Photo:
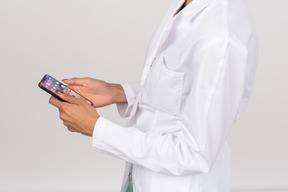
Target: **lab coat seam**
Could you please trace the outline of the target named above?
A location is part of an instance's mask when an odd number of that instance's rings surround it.
[[[173,172],[168,170],[172,169],[170,168],[174,169],[173,168],[178,170],[179,172],[179,167],[180,167],[178,163],[173,163],[169,162],[169,163],[160,162],[150,158],[151,159],[141,160],[137,161],[141,164],[139,165],[143,164],[150,165],[148,164],[153,165],[155,165],[159,167],[168,167],[167,171],[166,172],[171,174],[174,175],[183,175],[181,174],[173,174]],[[182,167],[183,169],[184,171],[184,167]],[[185,170],[187,170],[186,167]],[[160,170],[159,172],[161,172]],[[190,172],[189,174],[191,174]]]
[[[190,171],[192,170],[185,164],[178,163],[178,161],[174,162],[176,163],[170,162],[166,163],[164,162],[160,162],[151,158],[145,158],[147,159],[135,160],[135,159],[131,161],[138,162],[137,164],[144,165],[142,164],[150,165],[154,165],[160,167],[167,167],[166,171],[165,172],[170,174],[173,175],[179,175],[177,176],[184,175],[191,175],[200,174],[206,172],[207,172],[207,162],[206,160],[200,164],[203,165],[197,170]],[[203,159],[203,156],[199,154],[196,150],[193,156],[193,160],[192,164],[196,163],[197,160],[198,162],[201,156]],[[176,172],[171,170],[172,169],[173,169],[177,170],[177,174]],[[148,168],[150,166],[144,166]],[[194,167],[194,166],[195,165],[191,166]],[[161,172],[163,171],[158,171]]]
[[[149,169],[149,165],[151,165],[159,167],[167,167],[167,168],[160,170],[156,171],[154,170],[155,172],[164,173],[168,175],[181,176],[196,175],[204,173],[207,173],[206,168],[198,167],[198,169],[192,170],[187,167],[179,165],[180,164],[175,163],[171,164],[172,163],[166,163],[160,162],[160,163],[154,160],[149,160],[151,161],[138,161],[140,165],[143,164],[141,165],[145,164],[146,165],[145,168]],[[194,160],[196,161],[198,158]]]
[[[223,47],[221,53],[222,53],[219,58],[218,64],[217,71],[214,78],[213,84],[212,84],[210,89],[209,90],[209,94],[207,97],[206,105],[205,110],[205,117],[207,123],[208,114],[211,107],[213,98],[215,97],[216,89],[216,88],[219,83],[220,77],[224,70],[225,66],[227,66],[227,64],[225,64],[225,58],[227,57],[228,47],[228,42],[229,44],[228,37],[228,22],[227,11],[228,13],[227,6],[227,0],[222,0],[223,5],[225,9],[224,10],[222,13],[223,21],[223,41],[224,39]],[[205,151],[207,142],[207,138],[205,138],[203,141],[203,151]],[[208,130],[204,129],[204,133],[205,137],[207,137],[207,131]]]
[[[183,92],[184,83],[185,73],[183,73],[180,84],[180,88],[181,94],[179,94],[180,99],[179,97],[178,100],[179,103],[178,105],[179,107],[178,114],[181,113],[182,102]]]
[[[222,36],[224,41],[223,46],[221,53],[222,53],[219,58],[218,64],[217,71],[215,74],[214,80],[209,90],[208,98],[206,102],[205,113],[207,115],[209,109],[211,104],[211,102],[215,93],[216,88],[219,80],[221,71],[225,64],[225,58],[227,54],[228,42],[228,31],[226,27],[224,27],[224,35]],[[227,23],[224,23],[224,26],[227,26]],[[221,63],[222,61],[222,65]]]
[[[235,48],[237,48],[242,51],[245,52],[246,55],[248,51],[247,50],[247,49],[242,42],[238,41],[240,40],[236,38],[229,37],[229,42],[231,42],[231,44],[235,45]]]

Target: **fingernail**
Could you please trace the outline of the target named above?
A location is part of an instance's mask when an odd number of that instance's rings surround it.
[[[69,80],[67,79],[63,79],[62,81]]]

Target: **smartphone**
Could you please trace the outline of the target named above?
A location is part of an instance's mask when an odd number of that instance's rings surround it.
[[[64,100],[58,95],[65,93],[70,95],[76,98],[79,98],[85,100],[88,104],[93,105],[93,103],[89,100],[73,90],[68,87],[62,83],[55,79],[49,75],[46,74],[39,83],[38,86],[45,91],[61,101],[68,102]]]

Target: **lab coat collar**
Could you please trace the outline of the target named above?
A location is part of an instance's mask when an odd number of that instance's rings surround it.
[[[177,17],[178,14],[183,16],[184,20],[188,20],[191,19],[202,10],[206,7],[212,3],[218,1],[216,0],[193,0],[190,4],[186,6],[183,10],[178,13],[175,17]],[[177,0],[178,2],[178,7],[174,12],[172,15],[172,17],[175,13],[186,0]]]
[[[206,7],[212,3],[218,1],[216,0],[193,0],[190,4],[185,7],[179,14],[182,14],[183,17],[186,21],[191,19],[196,15],[202,10]],[[180,2],[182,1],[183,3],[183,0],[179,0]]]

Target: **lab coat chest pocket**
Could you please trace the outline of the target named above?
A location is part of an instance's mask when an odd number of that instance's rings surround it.
[[[161,58],[157,58],[150,69],[149,73],[146,80],[142,97],[142,101],[147,105],[160,110],[168,113],[174,115],[178,114],[180,111],[182,95],[182,91],[184,78],[184,72],[179,72],[173,71],[167,68],[164,61],[165,61],[163,57],[159,57]]]

